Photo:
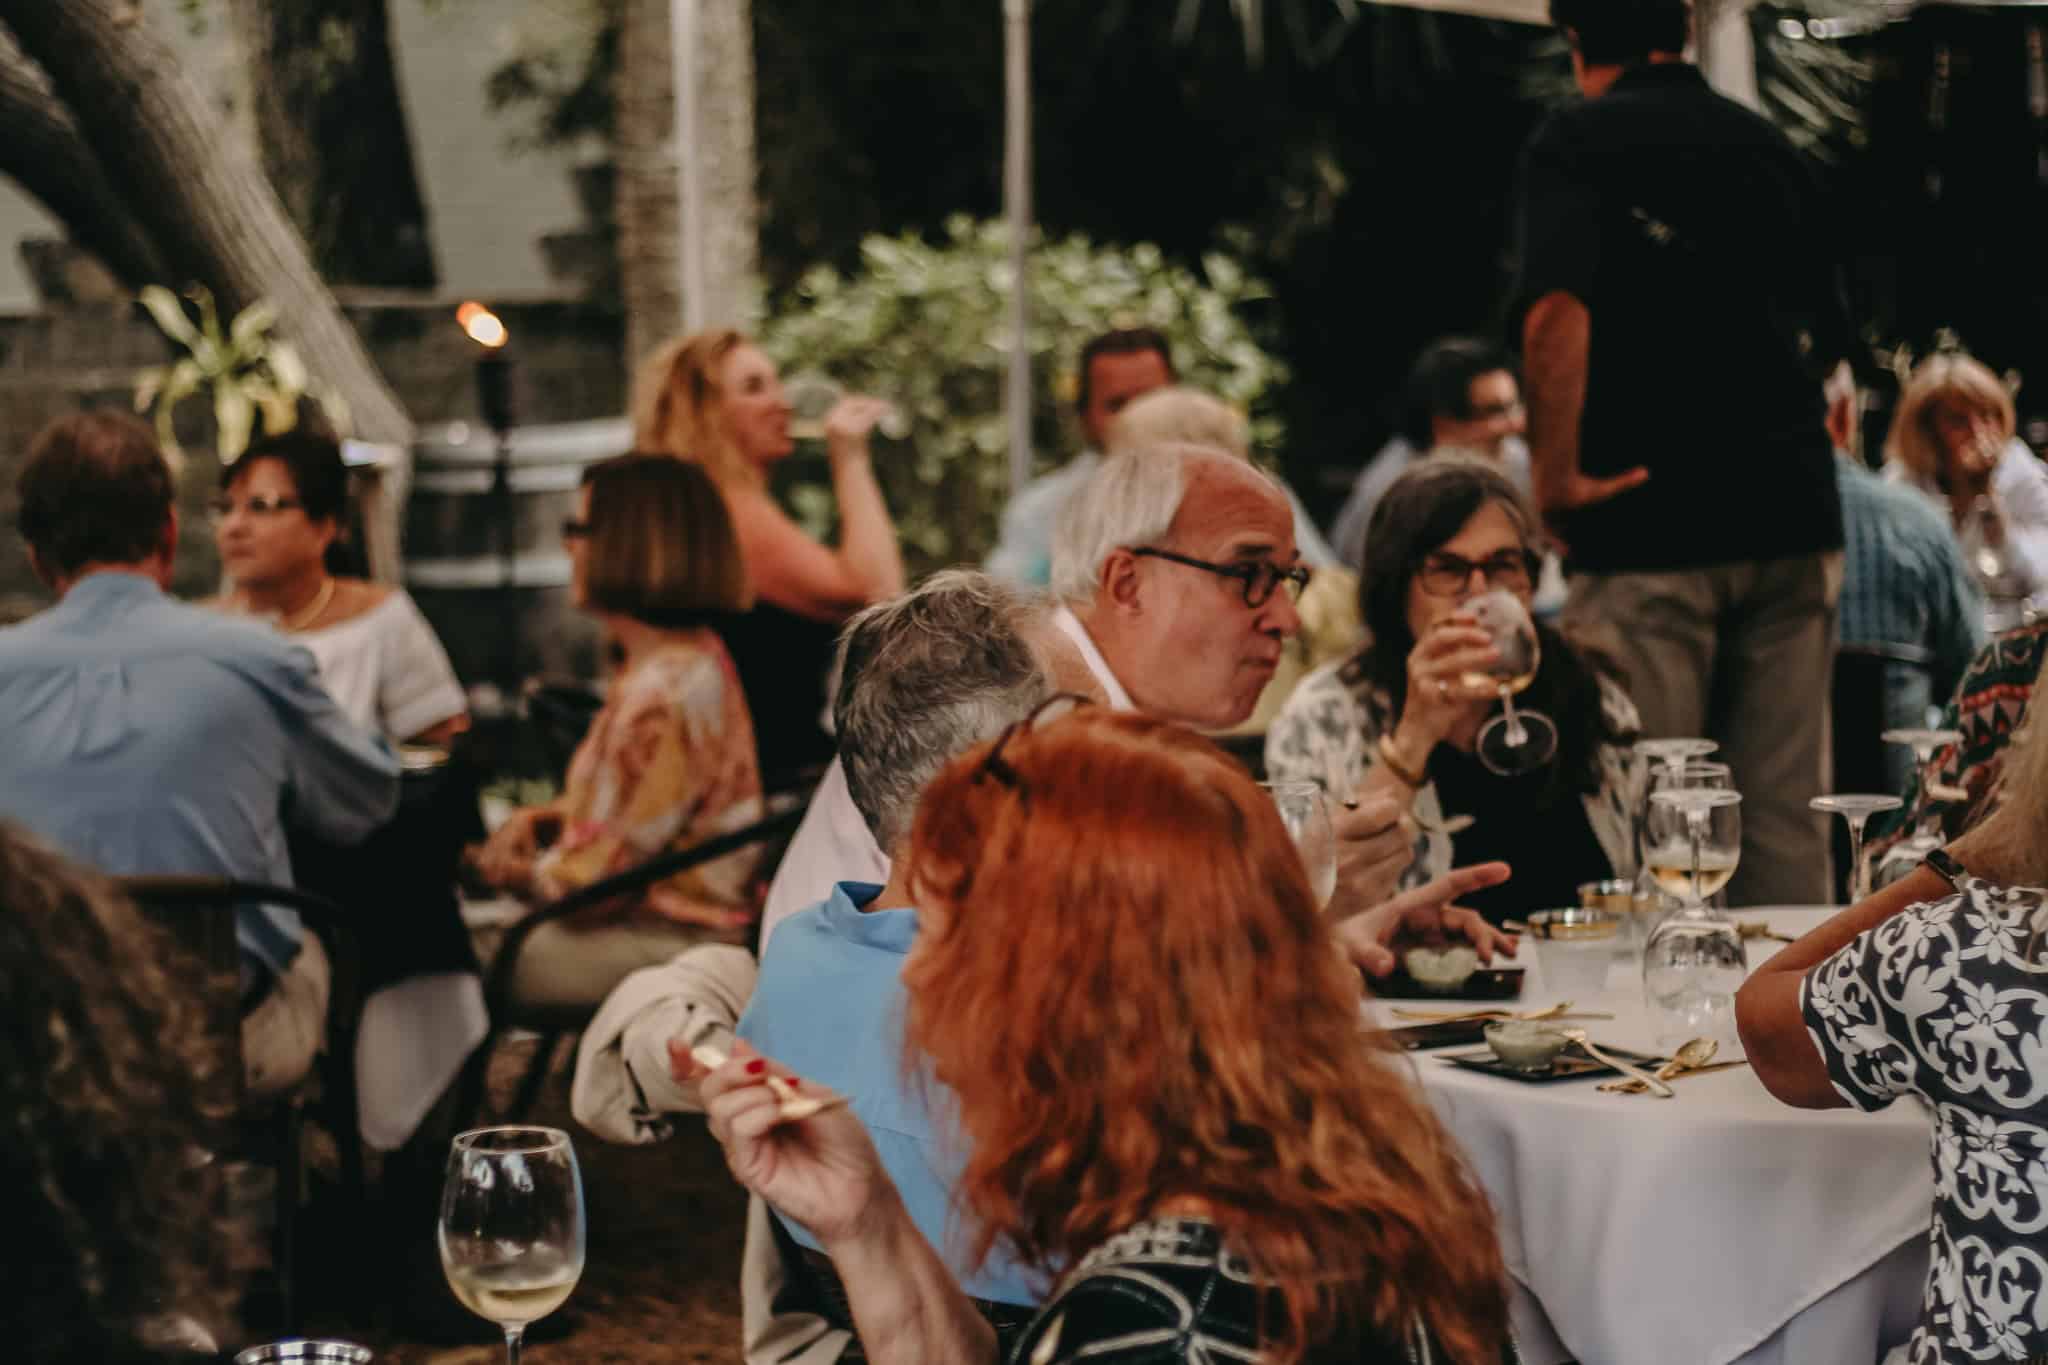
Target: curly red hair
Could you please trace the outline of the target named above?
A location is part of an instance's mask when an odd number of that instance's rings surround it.
[[[1278,1297],[1287,1320],[1265,1345],[1280,1362],[1365,1324],[1398,1339],[1417,1313],[1456,1360],[1492,1359],[1506,1336],[1505,1275],[1488,1204],[1451,1139],[1383,1041],[1359,1028],[1356,972],[1339,956],[1276,809],[1236,763],[1203,738],[1163,722],[1090,708],[1004,739],[998,771],[985,766],[988,743],[959,758],[928,787],[912,831],[910,881],[925,916],[906,974],[908,1046],[954,1094],[971,1147],[960,1195],[981,1226],[979,1257],[1005,1239],[1023,1261],[1050,1273],[1073,1264],[1110,1235],[1183,1200],[1197,1200]]]

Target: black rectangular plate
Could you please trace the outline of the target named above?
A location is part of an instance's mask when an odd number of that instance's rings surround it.
[[[1490,1020],[1466,1020],[1423,1023],[1386,1029],[1387,1036],[1405,1050],[1419,1050],[1450,1046],[1467,1046],[1484,1043],[1484,1027]]]
[[[1456,993],[1446,994],[1427,991],[1399,966],[1387,977],[1367,978],[1367,989],[1374,998],[1384,999],[1445,1001],[1501,1001],[1517,999],[1521,994],[1525,968],[1479,968]]]
[[[1620,1073],[1612,1067],[1588,1057],[1574,1048],[1562,1053],[1545,1072],[1518,1071],[1507,1067],[1490,1050],[1442,1055],[1441,1060],[1466,1068],[1528,1083],[1544,1083]],[[1663,1062],[1664,1058],[1597,1043],[1605,1052],[1649,1071]]]

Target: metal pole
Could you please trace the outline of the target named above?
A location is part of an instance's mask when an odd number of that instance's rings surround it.
[[[1009,314],[1009,359],[1005,393],[1012,494],[1021,489],[1032,477],[1031,418],[1031,359],[1028,330],[1029,314],[1028,243],[1032,220],[1031,191],[1031,111],[1029,78],[1030,0],[1004,0],[1006,93],[1005,200],[1009,228],[1012,287]]]
[[[707,325],[702,178],[698,144],[698,104],[699,0],[672,0],[671,21],[679,230],[679,279],[684,330],[694,332]]]

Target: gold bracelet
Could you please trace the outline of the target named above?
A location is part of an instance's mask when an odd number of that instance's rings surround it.
[[[1413,789],[1419,790],[1427,781],[1425,774],[1409,768],[1400,758],[1394,748],[1390,736],[1382,734],[1377,745],[1380,758],[1385,767],[1404,784]]]

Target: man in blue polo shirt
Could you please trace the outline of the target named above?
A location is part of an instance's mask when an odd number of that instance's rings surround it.
[[[56,605],[0,633],[0,813],[75,858],[108,874],[198,874],[289,885],[286,822],[337,843],[354,843],[394,813],[399,795],[399,766],[384,742],[357,728],[321,688],[312,656],[267,626],[181,603],[166,594],[178,536],[172,475],[147,426],[122,413],[88,412],[57,420],[34,439],[19,482],[19,522],[35,571],[59,598]],[[249,905],[237,917],[243,992],[242,1047],[246,1086],[252,1095],[277,1094],[305,1076],[322,1038],[329,985],[326,957],[291,910]]]
[[[904,860],[895,857],[888,886],[841,881],[823,903],[786,919],[764,952],[753,998],[739,1024],[738,1035],[798,1074],[849,1096],[912,1215],[997,1323],[1021,1326],[1045,1290],[998,1256],[970,1274],[964,1251],[974,1232],[952,1217],[952,1191],[965,1157],[964,1140],[947,1122],[937,1083],[910,1084],[904,1071],[902,963],[916,934],[917,912],[903,877]],[[956,571],[936,576],[905,596],[865,611],[848,626],[837,716],[846,781],[853,803],[882,848],[895,855],[906,840],[922,787],[954,756],[1031,712],[1050,692],[1046,614],[987,576]],[[829,1265],[803,1227],[783,1224],[822,1281]]]

